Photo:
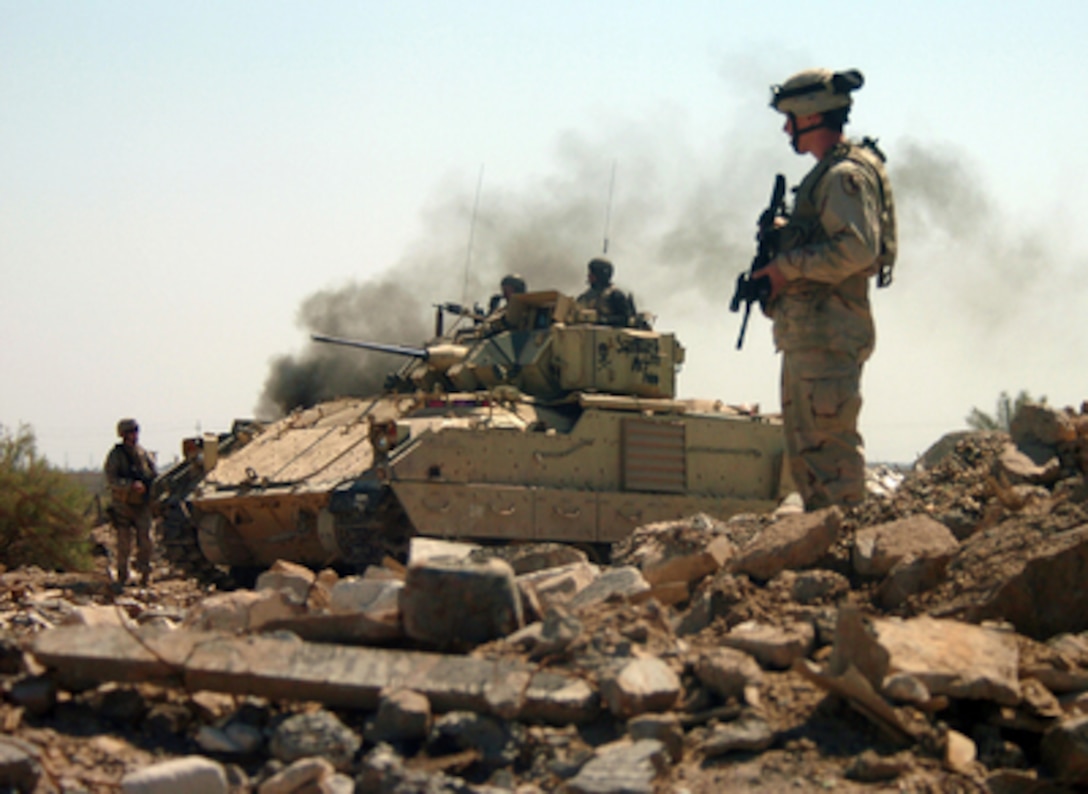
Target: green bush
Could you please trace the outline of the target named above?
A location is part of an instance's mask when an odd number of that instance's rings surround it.
[[[15,433],[0,424],[0,563],[9,568],[31,565],[53,570],[88,570],[91,565],[89,521],[85,514],[88,494],[61,471],[52,467],[37,453],[35,436],[29,426],[21,425]]]

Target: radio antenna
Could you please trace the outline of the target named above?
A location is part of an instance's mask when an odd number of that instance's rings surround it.
[[[608,253],[610,227],[616,172],[616,161],[614,160],[612,165],[607,202],[605,212],[603,242],[603,255]]]
[[[484,172],[484,165],[481,164],[479,172],[470,226],[470,230],[466,254],[466,259],[464,273],[462,295],[462,304],[466,304],[468,299],[467,292],[474,237],[474,233],[476,222]]]

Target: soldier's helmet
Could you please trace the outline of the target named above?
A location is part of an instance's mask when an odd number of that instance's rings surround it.
[[[783,83],[772,87],[771,106],[780,112],[801,116],[823,113],[837,109],[850,107],[852,103],[851,92],[863,86],[864,80],[862,73],[855,69],[837,72],[822,68],[814,68],[798,72]]]
[[[526,292],[527,285],[524,278],[517,274],[509,274],[504,276],[500,283],[501,290],[505,290],[509,289],[512,294],[521,294]]]
[[[132,418],[122,418],[117,424],[117,436],[122,437],[128,432],[137,431],[139,430],[139,426],[136,420]]]
[[[588,271],[602,287],[611,283],[614,270],[612,263],[606,259],[600,258],[594,258],[588,264]]]

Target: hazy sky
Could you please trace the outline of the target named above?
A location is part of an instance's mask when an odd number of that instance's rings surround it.
[[[306,361],[310,327],[330,327],[322,306],[355,314],[343,331],[387,337],[429,327],[429,302],[488,298],[503,271],[519,270],[534,287],[579,291],[586,261],[608,240],[620,283],[687,345],[681,392],[778,409],[778,363],[766,319],[754,314],[744,351],[733,350],[739,319],[726,310],[734,279],[751,259],[754,223],[778,170],[796,182],[813,163],[792,153],[768,102],[768,86],[807,66],[858,67],[865,73],[848,132],[878,137],[887,154],[900,214],[900,258],[894,287],[873,293],[879,342],[864,377],[863,429],[870,459],[909,461],[978,406],[990,410],[1002,389],[1048,396],[1052,404],[1078,406],[1088,395],[1088,316],[1083,274],[1088,261],[1083,34],[1088,28],[1088,4],[1073,2],[640,2],[317,2],[38,2],[0,1],[0,425],[31,424],[41,452],[58,465],[99,467],[122,415],[140,418],[144,445],[171,460],[184,436],[254,415],[276,358]]]

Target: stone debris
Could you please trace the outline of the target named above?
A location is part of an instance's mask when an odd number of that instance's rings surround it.
[[[200,593],[170,604],[152,588],[120,597],[49,572],[0,571],[0,788],[87,791],[408,792],[569,792],[858,789],[870,785],[917,791],[1063,791],[1088,787],[1088,486],[1088,413],[1035,406],[1016,419],[1013,433],[964,433],[941,439],[910,473],[879,471],[880,492],[855,509],[737,516],[723,523],[703,515],[642,527],[613,547],[611,565],[590,563],[583,551],[561,544],[486,546],[413,538],[406,567],[391,560],[354,577],[280,562],[258,577],[256,590]]]
[[[409,565],[399,601],[405,634],[410,638],[444,648],[476,645],[508,635],[524,625],[522,605],[513,570],[508,563],[495,558],[479,564],[437,557]]]
[[[229,790],[226,771],[221,764],[202,756],[191,756],[161,762],[144,768],[124,776],[121,780],[121,791],[125,794],[190,794],[195,791],[204,794],[228,794]]]
[[[833,507],[811,513],[788,515],[776,521],[744,546],[730,564],[731,570],[748,575],[755,579],[765,581],[773,578],[784,570],[804,568],[814,564],[823,556],[838,538],[842,515],[838,507]]]

